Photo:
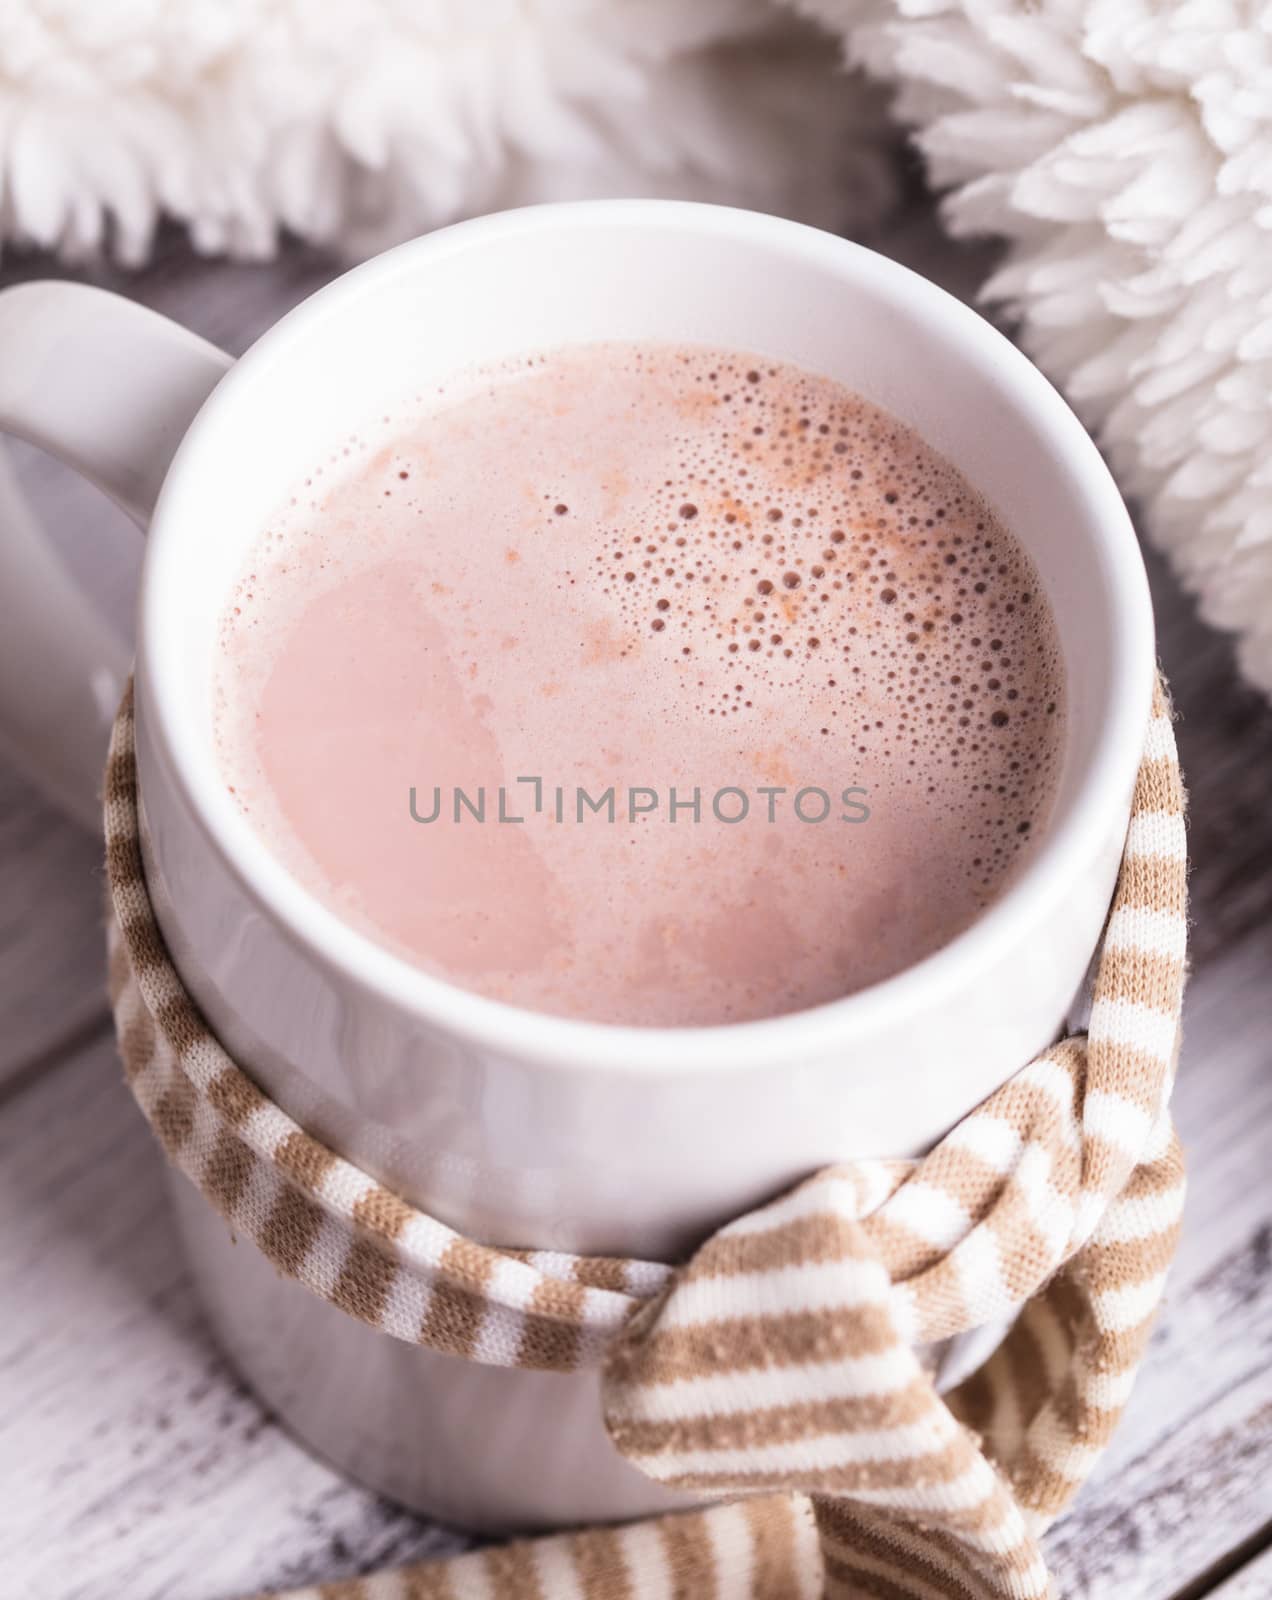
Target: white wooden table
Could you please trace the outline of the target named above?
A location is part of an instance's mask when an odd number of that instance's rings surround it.
[[[354,1573],[459,1547],[461,1541],[348,1484],[290,1440],[237,1381],[208,1338],[163,1202],[160,1157],[120,1081],[103,998],[99,848],[64,822],[16,775],[0,766],[0,1595],[18,1600],[217,1600]],[[1050,1554],[1069,1600],[1265,1600],[1272,1595],[1272,917],[1272,710],[1237,681],[1228,644],[1203,628],[1158,562],[1152,563],[1162,651],[1182,716],[1179,739],[1192,799],[1193,970],[1177,1111],[1193,1174],[1184,1240],[1152,1351],[1117,1440],[1072,1514],[1049,1537]],[[131,278],[100,271],[90,276],[174,315],[234,351],[335,270],[334,264],[296,253],[266,268],[200,263],[168,240],[152,268]],[[137,540],[110,508],[60,470],[26,453],[20,466],[74,566],[126,618],[136,577]],[[884,244],[964,292],[981,271],[974,257],[937,247],[921,222],[894,232]],[[43,260],[7,264],[0,283],[57,270]]]

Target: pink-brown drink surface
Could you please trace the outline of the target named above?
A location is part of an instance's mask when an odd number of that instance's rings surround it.
[[[1054,620],[1026,554],[974,488],[912,430],[831,380],[761,358],[694,346],[648,344],[576,346],[463,376],[349,439],[316,468],[260,534],[222,622],[215,686],[216,737],[224,780],[271,851],[348,923],[431,974],[517,1006],[604,1022],[670,1026],[744,1021],[818,1005],[889,977],[947,943],[999,896],[1044,834],[1065,748],[1063,670]]]

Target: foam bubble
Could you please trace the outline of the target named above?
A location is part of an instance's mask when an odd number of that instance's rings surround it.
[[[794,778],[867,786],[878,823],[840,835],[779,829],[784,877],[775,904],[813,955],[794,959],[777,997],[752,975],[745,999],[725,962],[699,976],[706,1015],[675,1010],[643,1020],[718,1020],[814,1002],[882,976],[951,936],[996,895],[1043,835],[1064,746],[1064,677],[1054,622],[1032,566],[1017,541],[962,475],[896,419],[826,379],[756,357],[693,347],[609,345],[555,352],[453,384],[397,435],[320,464],[264,532],[222,622],[225,668],[218,728],[227,777],[258,820],[271,814],[269,763],[246,707],[258,700],[315,598],[391,562],[418,572],[410,599],[444,630],[449,653],[510,762],[593,771],[607,749],[629,780],[668,785],[682,768],[721,784]],[[649,827],[631,831],[631,872],[616,858],[605,870],[639,899],[643,872],[658,881],[670,858]],[[614,1015],[612,994],[595,1011],[559,973],[559,997],[504,977],[495,990],[548,1008]],[[825,904],[804,913],[809,873],[832,873],[852,934],[823,931]],[[736,874],[772,870],[772,843],[734,844]],[[327,882],[330,868],[292,851],[293,866]],[[295,827],[275,809],[273,833],[282,854]],[[910,879],[917,873],[940,912],[924,913]],[[639,954],[619,939],[612,958],[630,969]],[[345,742],[325,733],[355,763],[355,732]]]

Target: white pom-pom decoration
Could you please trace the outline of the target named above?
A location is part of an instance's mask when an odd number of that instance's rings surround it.
[[[1009,252],[984,291],[1018,319],[1020,340],[1094,430],[1153,534],[1213,622],[1239,632],[1244,671],[1272,693],[1272,5],[1266,0],[435,0],[29,0],[0,8],[0,235],[79,256],[105,248],[127,262],[143,260],[161,215],[184,222],[199,250],[263,257],[285,231],[359,254],[456,217],[541,199],[604,194],[683,195],[754,206],[861,233],[880,216],[890,194],[889,140],[880,93],[834,70],[835,45],[810,20],[840,36],[848,61],[893,91],[896,115],[915,132],[955,233],[1001,235]]]
[[[72,257],[106,248],[126,263],[143,260],[161,214],[183,222],[199,250],[250,257],[271,254],[283,230],[359,255],[458,217],[544,199],[635,194],[695,196],[784,212],[829,226],[859,225],[879,208],[888,193],[887,126],[879,96],[845,87],[826,37],[765,0],[330,0],[28,0],[0,7],[0,232]]]
[[[1124,489],[1139,501],[1149,534],[1165,549],[1209,621],[1238,632],[1242,669],[1272,693],[1272,6],[1261,0],[795,0],[801,10],[841,34],[849,61],[896,88],[894,110],[915,132],[935,183],[950,191],[943,208],[949,227],[958,234],[998,234],[1011,242],[1005,262],[984,289],[1018,318],[1020,340],[1099,437]]]

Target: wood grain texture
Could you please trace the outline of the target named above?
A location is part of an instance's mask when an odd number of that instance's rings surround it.
[[[39,1066],[105,1014],[101,924],[102,885],[97,844],[56,814],[24,777],[0,760],[0,1068],[0,1086]],[[131,275],[105,268],[72,272],[44,258],[10,258],[0,273],[0,288],[34,277],[70,277],[116,290],[181,321],[214,342],[238,354],[284,312],[339,270],[336,262],[310,253],[295,252],[267,268],[195,261],[174,236],[163,241],[154,261],[142,272]],[[122,634],[130,635],[142,544],[132,524],[98,492],[69,471],[29,447],[7,441],[23,485],[71,572],[98,600]]]
[[[1159,556],[1149,550],[1147,560],[1158,626],[1159,652],[1170,681],[1178,717],[1177,734],[1181,762],[1189,791],[1190,908],[1191,914],[1190,959],[1195,972],[1272,919],[1272,814],[1267,801],[1272,788],[1272,708],[1264,697],[1240,680],[1230,638],[1205,627]],[[1265,1027],[1272,1023],[1272,974],[1259,1006]]]
[[[1211,1592],[1214,1600],[1267,1600],[1272,1594],[1272,1550],[1268,1550],[1243,1566]]]
[[[1272,1201],[1267,1152],[1272,1145],[1272,1030],[1268,1027],[1267,998],[1272,962],[1272,929],[1265,927],[1221,961],[1213,961],[1192,981],[1185,1007],[1185,1049],[1174,1104],[1191,1171],[1183,1237],[1151,1351],[1113,1444],[1071,1513],[1051,1534],[1047,1547],[1067,1600],[1167,1600],[1199,1580],[1229,1552],[1258,1537],[1272,1516]]]
[[[99,845],[61,818],[19,774],[0,764],[0,978],[0,1087],[40,1068],[105,1015],[102,913],[104,889]]]
[[[0,1574],[0,1593],[35,1600],[224,1600],[268,1584],[282,1586],[455,1548],[457,1541],[349,1485],[287,1438],[227,1369],[208,1339],[169,1217],[161,1159],[121,1079],[111,1037],[103,1035],[16,1096],[0,1126],[0,1383]]]
[[[0,1510],[0,1571],[19,1574],[36,1600],[160,1600],[227,1600],[256,1588],[333,1577],[456,1548],[456,1540],[348,1485],[291,1443],[236,1381],[208,1341],[166,1209],[160,1158],[119,1079],[111,1042],[104,1036],[15,1096],[0,1127],[0,1371],[0,1461],[23,1463]],[[1162,1323],[1118,1440],[1072,1514],[1050,1537],[1050,1554],[1070,1600],[1168,1600],[1263,1528],[1272,1478],[1272,1229],[1264,1153],[1272,1141],[1272,1046],[1253,1018],[1249,992],[1265,982],[1272,938],[1262,935],[1196,980],[1188,1004],[1190,1059],[1178,1091],[1179,1118],[1195,1170],[1185,1236]],[[1229,1097],[1216,1107],[1209,1074],[1220,1074]],[[38,1537],[55,1509],[57,1536]],[[1233,1034],[1233,1013],[1253,1019]]]
[[[102,887],[96,846],[55,817],[23,780],[0,767],[0,1082],[7,1080],[0,1137],[0,1591],[33,1600],[216,1600],[411,1559],[455,1544],[450,1537],[348,1485],[289,1441],[239,1385],[210,1345],[164,1208],[160,1159],[121,1085],[106,1034],[73,1047],[103,1021],[99,918]],[[1194,964],[1177,1106],[1193,1172],[1183,1245],[1151,1356],[1110,1454],[1048,1546],[1069,1600],[1259,1600],[1272,1595],[1272,1557],[1261,1550],[1272,1532],[1272,894],[1272,711],[1237,679],[1229,642],[1204,628],[1160,561],[1150,558],[1161,650],[1180,712],[1179,742],[1190,789]],[[198,262],[170,240],[144,274],[82,273],[178,317],[234,351],[334,271],[334,263],[297,251],[264,268]],[[19,467],[72,568],[123,624],[131,612],[140,541],[93,492],[28,450]],[[924,215],[907,219],[883,246],[966,296],[983,274],[987,253],[951,249]],[[49,263],[33,261],[0,270],[0,283],[49,273]]]

